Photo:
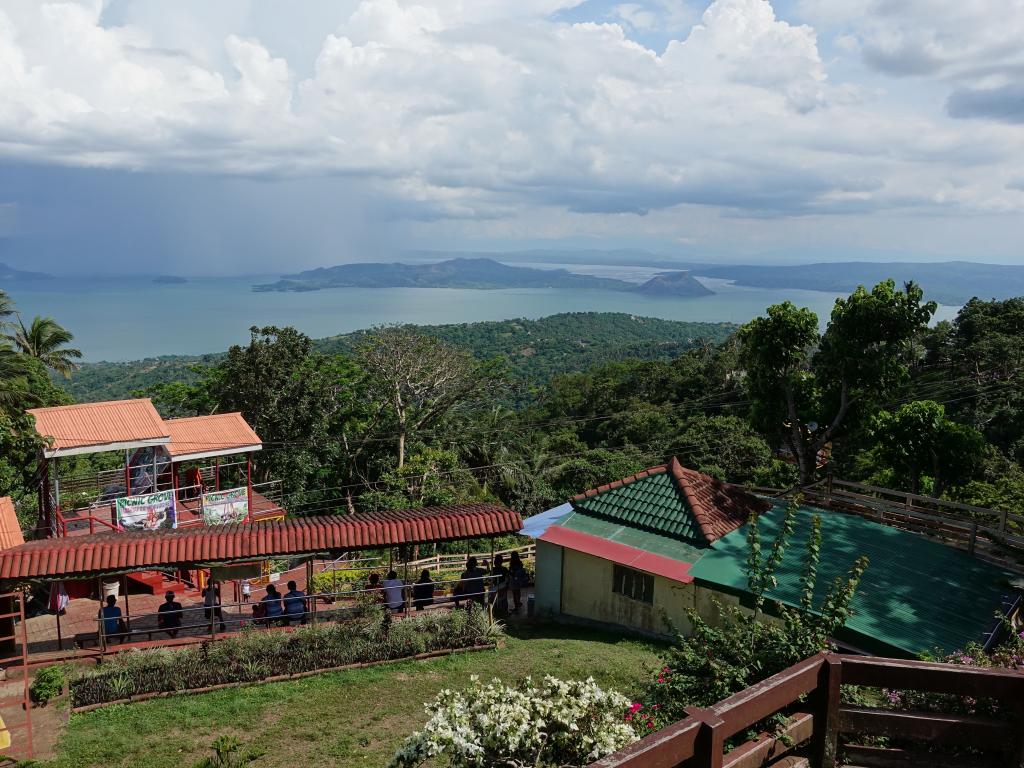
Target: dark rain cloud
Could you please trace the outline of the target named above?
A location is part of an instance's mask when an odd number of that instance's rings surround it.
[[[949,115],[955,118],[985,118],[1010,123],[1024,123],[1024,84],[1014,84],[992,89],[958,89],[951,94],[947,102],[947,110]]]

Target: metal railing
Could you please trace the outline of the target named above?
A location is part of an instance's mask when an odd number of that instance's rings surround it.
[[[812,768],[836,768],[842,736],[859,740],[878,736],[892,741],[888,747],[871,747],[842,743],[842,748],[853,764],[902,765],[917,754],[913,748],[895,747],[891,744],[957,745],[993,756],[992,766],[1019,766],[1024,764],[1024,673],[1002,669],[980,668],[913,661],[820,653],[706,709],[689,708],[687,717],[593,764],[588,768],[750,768],[768,766],[793,753],[804,754]],[[911,712],[842,704],[841,685],[894,689],[1000,700],[1013,711],[1012,720],[938,712]],[[779,712],[789,713],[783,731],[746,741],[726,752],[726,741]]]
[[[235,602],[218,602],[212,606],[204,603],[183,606],[170,612],[171,625],[167,624],[168,613],[150,612],[142,614],[107,617],[97,614],[95,640],[102,653],[113,652],[131,647],[128,643],[144,636],[147,640],[184,637],[215,641],[248,628],[269,630],[296,624],[345,621],[354,618],[368,605],[378,604],[386,607],[396,615],[409,615],[418,610],[458,608],[473,603],[502,611],[506,601],[526,586],[515,587],[488,574],[468,579],[455,578],[387,585],[383,581],[375,587],[367,585],[301,595],[303,611],[288,613],[284,594],[278,590],[278,600],[268,600],[263,597]],[[271,615],[259,615],[251,609],[269,604],[280,608]],[[123,622],[123,631],[107,632],[106,621]],[[75,637],[79,645],[89,641],[88,633],[81,633]],[[429,594],[417,594],[416,587],[429,587]]]

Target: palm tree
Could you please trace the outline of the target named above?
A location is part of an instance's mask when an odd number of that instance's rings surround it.
[[[25,357],[18,352],[5,342],[0,342],[0,412],[20,410],[27,390]]]
[[[27,329],[19,315],[18,323],[13,335],[8,336],[21,353],[38,359],[47,367],[61,374],[66,378],[70,378],[72,372],[79,367],[75,360],[83,357],[80,350],[63,346],[73,341],[73,335],[51,318],[36,316]]]
[[[0,328],[4,328],[10,325],[8,318],[15,313],[15,306],[13,301],[5,291],[0,290]]]

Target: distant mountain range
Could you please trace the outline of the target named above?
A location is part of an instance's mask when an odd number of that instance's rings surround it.
[[[20,280],[51,279],[53,276],[49,274],[38,272],[25,271],[17,270],[3,263],[0,263],[0,280]]]
[[[713,293],[687,272],[676,272],[659,275],[640,285],[620,280],[575,273],[562,269],[541,269],[509,265],[484,257],[456,258],[430,264],[382,263],[356,263],[316,269],[285,276],[275,283],[252,286],[255,291],[310,291],[341,287],[382,288],[399,287],[485,289],[522,288],[552,288],[597,289],[640,292],[652,295],[667,295],[685,297],[709,295]]]
[[[975,296],[982,299],[1005,299],[1024,295],[1024,266],[953,261],[930,263],[896,262],[851,262],[819,263],[795,266],[773,266],[729,265],[725,266],[691,265],[692,273],[697,276],[732,280],[739,285],[764,288],[790,288],[848,294],[860,285],[871,286],[891,277],[899,286],[911,280],[921,286],[927,298],[949,305],[962,305]]]
[[[771,265],[716,264],[705,261],[693,261],[636,249],[604,250],[543,250],[500,252],[464,252],[458,255],[468,258],[490,258],[513,264],[534,263],[648,267],[686,271],[692,276],[725,279],[742,286],[773,289],[791,288],[840,294],[852,292],[860,285],[871,286],[890,277],[900,285],[911,280],[922,286],[928,298],[950,305],[962,305],[975,296],[982,299],[1005,299],[1024,295],[1024,265],[1006,265],[959,261],[936,262],[862,261],[831,262],[781,266]],[[457,254],[449,251],[414,251],[409,254],[414,259],[449,258]]]

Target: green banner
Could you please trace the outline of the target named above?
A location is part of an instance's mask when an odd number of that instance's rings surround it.
[[[175,499],[173,489],[155,493],[136,496],[123,497],[116,499],[116,511],[118,523],[123,529],[131,531],[152,530],[176,527]]]
[[[202,497],[202,505],[204,524],[209,525],[229,524],[243,522],[248,516],[249,511],[248,500],[248,491],[246,487],[228,490],[204,493]]]

